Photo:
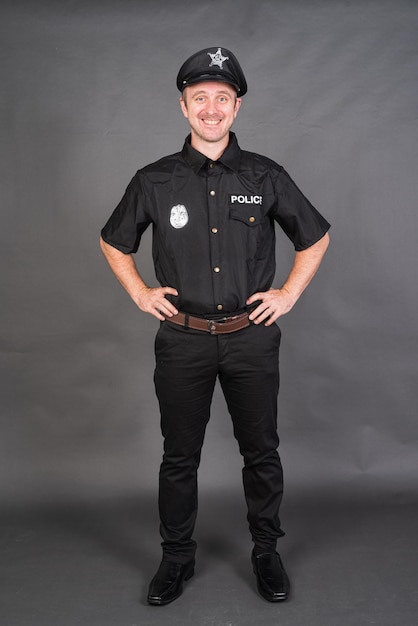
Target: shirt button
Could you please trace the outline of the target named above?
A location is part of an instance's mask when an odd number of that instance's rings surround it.
[[[254,223],[256,220],[257,219],[253,216],[252,216],[250,217],[249,218],[249,222]]]
[[[213,268],[213,270],[215,273],[219,273],[220,271],[220,267],[216,266]]]
[[[217,310],[221,311],[223,310],[223,306],[222,304],[218,304],[217,306]]]
[[[214,163],[210,163],[209,167],[212,169],[215,167]]]
[[[212,197],[216,195],[216,192],[213,190],[210,191],[210,196],[212,196]]]
[[[212,233],[215,234],[218,232],[218,229],[215,227],[214,226],[211,230]]]

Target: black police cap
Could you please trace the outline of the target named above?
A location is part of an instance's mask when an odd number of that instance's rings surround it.
[[[219,81],[228,83],[235,87],[239,96],[243,96],[247,91],[247,84],[242,70],[236,58],[233,53],[225,48],[217,47],[204,49],[194,54],[186,60],[180,69],[177,78],[177,86],[180,91],[183,91],[185,87],[203,81]]]

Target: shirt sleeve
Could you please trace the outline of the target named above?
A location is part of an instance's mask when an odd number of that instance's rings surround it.
[[[101,231],[101,235],[104,241],[124,253],[127,254],[135,253],[138,249],[141,238],[146,229],[152,221],[148,215],[146,209],[147,204],[144,186],[141,181],[140,172],[137,172],[129,184],[122,198],[105,225]]]
[[[280,168],[275,186],[277,200],[275,213],[273,216],[289,238],[293,243],[296,251],[301,251],[308,248],[320,240],[329,229],[331,225],[327,221],[310,202],[304,195],[284,169]]]

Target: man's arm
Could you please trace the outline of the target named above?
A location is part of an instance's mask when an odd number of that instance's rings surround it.
[[[169,287],[163,287],[151,288],[147,286],[141,277],[137,269],[133,256],[130,254],[125,254],[108,244],[100,237],[100,247],[109,265],[116,277],[138,307],[143,311],[151,314],[159,320],[163,321],[165,316],[170,317],[177,313],[177,309],[167,300],[166,295],[170,294],[177,296],[178,293],[176,289]]]
[[[268,326],[272,324],[281,316],[290,311],[303,292],[309,284],[316,273],[329,244],[329,236],[327,232],[320,240],[305,250],[296,252],[293,266],[283,286],[279,289],[272,289],[266,292],[259,292],[252,295],[247,301],[247,306],[257,301],[261,301],[260,305],[251,313],[250,318],[255,324],[259,324],[266,320],[265,325]]]

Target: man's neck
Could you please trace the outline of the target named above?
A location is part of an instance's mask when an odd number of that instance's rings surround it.
[[[212,161],[216,161],[221,157],[228,145],[229,141],[229,135],[221,141],[217,142],[207,142],[199,139],[199,138],[192,135],[191,140],[191,146],[196,150],[205,156]]]

